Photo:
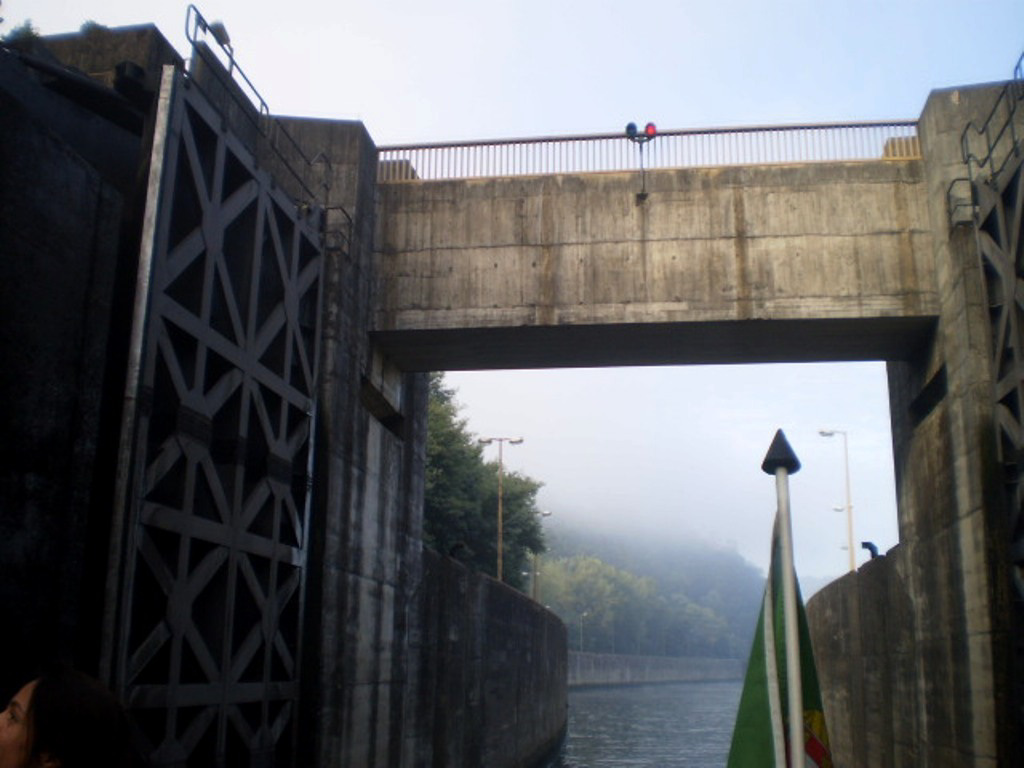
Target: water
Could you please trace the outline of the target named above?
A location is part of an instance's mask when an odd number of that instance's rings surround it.
[[[742,681],[708,683],[685,683],[665,685],[572,690],[569,696],[569,732],[558,768],[720,768],[726,764]]]

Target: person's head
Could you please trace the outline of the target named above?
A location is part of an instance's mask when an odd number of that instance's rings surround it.
[[[126,718],[120,705],[112,694],[97,681],[68,667],[58,666],[49,670],[20,689],[0,716],[0,768],[76,768],[80,766],[113,766],[117,768],[127,764],[128,735]]]

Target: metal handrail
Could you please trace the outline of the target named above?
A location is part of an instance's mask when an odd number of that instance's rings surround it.
[[[225,89],[228,95],[237,101],[242,108],[241,113],[246,117],[298,186],[303,203],[315,201],[322,205],[322,201],[306,182],[311,176],[312,162],[300,145],[281,123],[270,114],[269,106],[255,86],[236,61],[233,48],[222,25],[208,22],[194,4],[189,4],[186,17],[186,37],[192,47],[193,60],[196,56],[205,61],[211,73],[222,80],[221,67],[225,71],[229,80],[238,87],[238,93],[229,87]],[[207,36],[212,37],[226,60],[226,64],[213,55]],[[293,166],[297,161],[306,172],[302,173]],[[253,102],[241,103],[246,98]],[[255,105],[256,115],[251,114]]]
[[[973,121],[968,123],[961,135],[961,152],[963,160],[968,166],[969,177],[972,181],[977,178],[979,172],[989,166],[992,176],[997,176],[1011,156],[1019,151],[1020,144],[1015,123],[1017,108],[1020,101],[1018,94],[1019,82],[1015,80],[1007,83],[1001,90],[991,110],[980,126]],[[981,139],[980,148],[976,149]]]
[[[227,60],[227,73],[233,78],[237,75],[245,85],[250,97],[256,100],[259,113],[265,116],[269,116],[269,107],[254,85],[235,60],[233,48],[230,43],[223,25],[219,22],[209,23],[194,4],[190,4],[187,9],[185,30],[186,38],[194,50],[200,42],[200,34],[212,36],[224,54]]]
[[[644,163],[647,169],[663,168],[919,158],[916,120],[689,129],[662,131],[644,147]],[[384,182],[634,170],[640,167],[637,146],[622,133],[397,145],[379,147],[378,180]]]
[[[1017,115],[1018,109],[1024,98],[1024,52],[1014,67],[1014,77],[1004,85],[985,119],[979,125],[972,120],[965,127],[961,134],[960,141],[962,159],[967,169],[967,176],[954,178],[947,189],[947,209],[951,226],[970,223],[977,217],[977,184],[987,168],[987,178],[994,179],[998,178],[1009,161],[1021,153],[1024,137],[1018,136]]]

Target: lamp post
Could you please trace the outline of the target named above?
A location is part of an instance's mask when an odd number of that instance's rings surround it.
[[[584,617],[588,616],[588,611],[584,611],[580,614],[579,621],[579,649],[581,653],[583,650],[583,621]]]
[[[498,447],[498,485],[497,508],[497,556],[496,577],[499,582],[503,582],[503,447],[506,442],[512,445],[517,445],[524,442],[523,438],[499,437],[490,437],[477,440],[482,445],[489,445],[497,441]]]
[[[846,431],[831,429],[820,429],[819,434],[824,437],[832,437],[836,435],[841,435],[843,439],[845,482],[845,490],[847,521],[847,530],[849,561],[849,567],[851,572],[856,570],[854,547],[852,502],[851,498],[848,447],[848,436]]]

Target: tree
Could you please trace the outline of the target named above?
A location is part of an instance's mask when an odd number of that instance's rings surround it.
[[[615,644],[619,652],[636,653],[626,640],[636,634],[626,627],[643,628],[637,642],[642,654],[678,656],[687,655],[723,657],[740,657],[748,652],[764,586],[764,574],[736,553],[712,547],[689,537],[675,537],[669,532],[656,538],[635,535],[620,531],[613,535],[596,529],[573,526],[559,517],[548,528],[555,557],[546,561],[542,578],[544,602],[556,606],[549,598],[556,589],[549,571],[558,558],[568,561],[580,556],[596,557],[620,571],[653,583],[654,593],[649,601],[639,597],[617,609]],[[578,621],[578,615],[555,608],[567,623]]]
[[[32,23],[30,19],[26,19],[22,24],[11,29],[3,39],[7,44],[24,44],[39,40],[39,33]]]
[[[472,561],[482,546],[483,538],[482,501],[486,480],[481,448],[467,429],[465,420],[459,417],[454,390],[445,386],[442,374],[434,373],[430,376],[425,482],[424,543],[444,554],[453,554],[456,550]]]
[[[606,653],[666,656],[733,657],[742,655],[743,651],[727,618],[714,607],[701,601],[678,584],[668,585],[653,578],[611,564],[593,555],[575,555],[550,559],[545,562],[542,577],[544,601],[570,628],[570,647],[588,651]],[[748,624],[755,614],[747,615]]]
[[[536,501],[536,495],[543,484],[525,475],[505,470],[503,478],[503,511],[504,529],[503,538],[504,580],[521,590],[527,581],[523,574],[531,569],[530,554],[543,552],[545,548],[539,510]],[[493,574],[496,559],[497,535],[497,462],[489,462],[486,466],[486,490],[483,507],[484,521],[491,521],[490,530],[494,533],[490,550],[493,554],[491,570]]]
[[[581,641],[583,650],[600,652],[634,654],[650,653],[648,622],[656,595],[655,582],[617,568],[593,556],[577,556],[546,561],[543,574],[545,603],[570,627],[570,647],[579,650]],[[577,631],[582,619],[583,626]]]
[[[454,390],[445,384],[443,374],[433,373],[430,378],[425,489],[424,542],[439,552],[458,558],[476,570],[494,575],[497,559],[497,463],[484,463],[482,448],[459,413]],[[504,476],[503,510],[504,522],[504,573],[506,582],[520,589],[527,583],[522,573],[529,561],[529,552],[544,552],[543,534],[536,505],[536,495],[542,484],[520,473],[506,472]]]

